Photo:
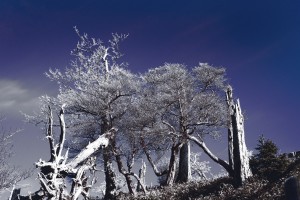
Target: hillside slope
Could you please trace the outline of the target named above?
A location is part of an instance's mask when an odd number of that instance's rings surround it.
[[[292,176],[300,177],[300,160],[297,160],[289,165],[288,169],[279,178],[274,181],[270,182],[266,180],[261,179],[256,176],[251,177],[242,187],[238,188],[233,187],[232,179],[225,177],[209,182],[193,183],[193,182],[186,184],[177,184],[170,187],[161,187],[154,189],[150,190],[148,195],[139,194],[139,195],[135,197],[126,195],[125,194],[119,195],[118,199],[139,200],[159,200],[166,199],[164,200],[179,199],[199,199],[230,200],[236,200],[241,199],[246,200],[259,199],[264,200],[268,199],[277,200],[281,200],[285,199],[284,184],[286,179]]]

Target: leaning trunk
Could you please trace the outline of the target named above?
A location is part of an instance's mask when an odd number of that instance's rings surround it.
[[[210,150],[206,145],[203,140],[200,140],[195,137],[196,136],[189,136],[189,140],[190,140],[196,143],[199,147],[203,149],[204,153],[209,156],[212,160],[222,166],[229,174],[233,174],[232,170],[229,164],[224,160],[220,158],[213,154]]]
[[[116,160],[119,172],[123,175],[124,175],[127,185],[129,193],[132,194],[134,194],[133,186],[133,182],[131,178],[131,176],[129,172],[126,172],[126,171],[123,165],[121,158],[121,157],[119,154],[115,156],[116,158]],[[114,147],[115,149],[116,151],[116,147]],[[130,172],[130,169],[129,170]]]
[[[128,190],[130,194],[135,194],[134,189],[133,190],[134,186],[132,185],[134,185],[130,175],[129,174],[125,174],[125,179],[127,184]]]
[[[179,169],[177,178],[176,182],[180,183],[187,182],[191,179],[191,174],[190,157],[190,144],[188,140],[181,148],[180,150],[179,165]]]

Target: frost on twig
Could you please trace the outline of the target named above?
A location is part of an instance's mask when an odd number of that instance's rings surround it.
[[[68,161],[68,149],[63,156],[63,151],[66,134],[66,130],[64,118],[64,107],[61,108],[59,116],[60,134],[57,144],[55,144],[53,132],[53,117],[51,107],[49,107],[48,125],[47,132],[47,137],[49,142],[51,157],[49,161],[40,160],[36,163],[36,167],[40,168],[39,178],[41,186],[41,190],[48,199],[68,199],[77,200],[81,194],[86,200],[89,196],[89,189],[91,188],[91,184],[88,184],[88,177],[86,176],[86,172],[95,170],[96,158],[92,156],[98,149],[108,146],[110,140],[117,130],[114,127],[94,141],[90,143],[79,153],[72,159]],[[72,179],[72,185],[70,193],[67,191],[67,187],[65,181],[67,177]],[[92,184],[95,181],[91,181]]]

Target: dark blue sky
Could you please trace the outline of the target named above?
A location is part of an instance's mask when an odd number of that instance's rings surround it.
[[[18,110],[29,112],[35,109],[37,97],[45,93],[54,94],[57,89],[43,74],[50,68],[59,68],[64,69],[70,61],[70,52],[75,46],[77,42],[77,37],[73,29],[74,26],[94,37],[98,37],[105,41],[109,38],[112,32],[129,33],[129,38],[122,44],[121,49],[125,55],[123,59],[129,63],[129,69],[136,72],[142,72],[151,67],[156,67],[166,62],[180,62],[192,67],[201,62],[207,62],[213,65],[226,67],[229,80],[235,91],[235,97],[239,97],[247,119],[246,124],[246,137],[248,146],[253,150],[260,133],[273,140],[285,152],[299,150],[300,133],[299,129],[300,97],[300,54],[300,0],[273,1],[269,0],[239,1],[221,0],[217,1],[201,0],[180,1],[132,0],[71,0],[0,0],[0,111],[8,116],[11,126],[21,124],[22,117],[18,114]],[[25,146],[39,141],[42,137],[37,129],[31,129],[26,126],[24,132],[15,141],[24,145],[16,145],[17,153],[23,152],[22,148],[28,148],[37,153],[38,145]]]

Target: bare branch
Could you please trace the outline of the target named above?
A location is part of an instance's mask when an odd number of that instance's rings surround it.
[[[61,110],[59,116],[60,128],[61,130],[60,137],[57,150],[56,153],[57,156],[60,160],[61,156],[61,155],[64,144],[66,131],[64,118],[64,105],[62,105]]]
[[[114,135],[117,130],[114,128],[108,131],[108,132],[100,136],[98,139],[91,143],[87,146],[71,161],[67,164],[67,167],[74,168],[76,168],[79,164],[85,160],[98,150],[99,148],[103,147],[107,147],[109,143],[110,138]]]
[[[202,148],[205,153],[214,161],[219,164],[230,174],[232,174],[232,169],[228,163],[220,158],[219,158],[210,151],[204,142],[199,140],[195,137],[190,135],[188,135],[188,139],[190,139],[190,140],[195,142],[200,148]]]
[[[50,148],[50,153],[51,155],[50,162],[55,160],[56,151],[55,148],[54,144],[53,127],[53,117],[52,110],[50,106],[48,106],[49,112],[48,123],[47,134],[47,138],[49,142]]]
[[[149,162],[152,167],[154,172],[156,175],[157,176],[161,176],[168,173],[168,172],[167,168],[165,171],[159,171],[157,167],[154,163],[149,152],[148,151],[144,140],[142,138],[141,140],[141,144],[145,154]]]

